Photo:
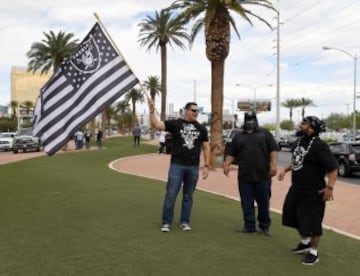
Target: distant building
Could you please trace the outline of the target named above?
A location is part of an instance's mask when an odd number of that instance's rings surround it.
[[[8,107],[6,106],[0,105],[0,118],[3,117],[8,117],[9,115],[8,111]]]
[[[42,86],[46,83],[51,76],[52,72],[48,74],[44,74],[28,72],[25,67],[12,67],[11,74],[11,101],[16,101],[20,105],[26,101],[30,101],[35,104],[37,98],[40,94],[40,90]]]

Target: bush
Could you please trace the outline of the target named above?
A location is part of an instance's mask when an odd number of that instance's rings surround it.
[[[15,132],[17,128],[17,124],[16,121],[8,118],[1,118],[0,121],[0,132]]]

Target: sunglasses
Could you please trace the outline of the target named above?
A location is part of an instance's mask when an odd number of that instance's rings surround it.
[[[195,113],[200,111],[197,109],[190,109],[191,111]]]

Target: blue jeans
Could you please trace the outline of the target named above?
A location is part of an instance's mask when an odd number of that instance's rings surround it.
[[[256,182],[239,181],[239,189],[241,202],[241,206],[243,211],[244,224],[245,228],[249,231],[256,231],[255,209],[254,205],[254,201],[256,201],[258,210],[258,215],[257,217],[259,229],[266,229],[270,227],[271,223],[269,206],[271,191],[271,179],[267,179],[262,181]]]
[[[162,220],[163,224],[171,224],[173,219],[174,214],[174,210],[176,199],[183,182],[183,194],[181,212],[180,223],[190,223],[190,219],[193,202],[193,194],[195,190],[198,178],[199,170],[199,166],[186,166],[178,164],[171,163],[169,168],[168,179],[166,189],[166,193],[163,205],[163,209]]]

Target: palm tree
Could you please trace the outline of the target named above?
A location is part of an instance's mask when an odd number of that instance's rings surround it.
[[[103,113],[103,117],[106,121],[107,122],[108,136],[110,136],[111,132],[111,120],[115,115],[116,113],[116,109],[114,107],[110,106],[106,108]],[[104,131],[105,130],[103,128],[102,131]],[[103,125],[105,125],[104,123]],[[104,133],[106,132],[102,132]]]
[[[282,106],[289,109],[289,116],[291,124],[294,125],[293,122],[293,109],[297,107],[299,107],[300,103],[298,99],[287,99],[285,102],[281,103]]]
[[[129,122],[129,118],[130,110],[129,101],[125,100],[121,100],[123,101],[118,102],[115,107],[116,113],[117,114],[116,119],[117,119],[119,128],[124,135],[125,132],[125,127],[131,125],[131,119]]]
[[[305,98],[301,98],[297,101],[299,101],[299,107],[300,105],[302,109],[301,114],[303,120],[305,116],[305,108],[308,106],[316,106],[311,99]]]
[[[230,47],[230,26],[232,26],[238,37],[240,37],[234,20],[228,11],[232,11],[240,16],[252,25],[249,15],[253,16],[266,24],[271,28],[270,24],[260,17],[243,6],[248,5],[253,5],[260,6],[274,10],[272,4],[266,0],[249,0],[245,1],[241,0],[175,0],[168,9],[173,9],[180,10],[180,17],[187,21],[194,20],[190,37],[192,43],[203,26],[205,33],[206,55],[211,64],[211,161],[211,166],[214,167],[216,163],[216,159],[220,160],[223,153],[222,125],[223,95],[224,68],[225,60],[228,55]]]
[[[16,101],[14,100],[10,102],[10,106],[12,111],[12,118],[13,120],[16,119],[17,110],[19,106],[19,103]]]
[[[147,46],[148,52],[152,48],[160,49],[161,55],[161,119],[165,121],[166,113],[167,87],[167,43],[171,46],[174,44],[183,49],[186,47],[182,41],[184,40],[188,41],[189,38],[184,26],[184,22],[177,17],[172,15],[170,11],[166,10],[161,10],[159,14],[156,10],[153,16],[148,16],[139,23],[140,30],[139,39],[140,46]]]
[[[130,110],[129,103],[127,100],[123,100],[119,102],[118,102],[115,107],[116,113],[121,113],[119,114],[126,113]]]
[[[32,43],[30,50],[26,53],[28,58],[30,59],[28,63],[28,71],[35,72],[38,70],[41,70],[41,74],[49,72],[51,69],[54,71],[58,68],[63,60],[71,55],[75,51],[78,46],[78,39],[72,40],[74,33],[66,33],[61,31],[56,35],[52,30],[48,33],[44,32],[45,39],[40,42],[36,42]]]
[[[145,82],[144,80],[144,85],[147,90],[149,90],[150,97],[153,102],[155,103],[155,99],[156,95],[157,95],[161,93],[161,87],[159,81],[159,77],[157,76],[148,76],[148,78]]]
[[[33,110],[35,105],[34,104],[32,101],[24,101],[20,106],[25,109],[27,115],[28,115],[31,113],[29,112]]]
[[[150,93],[150,97],[155,104],[155,98],[161,91],[161,87],[159,82],[159,78],[156,76],[149,76],[147,80],[143,83],[146,88]],[[154,135],[155,129],[154,130],[151,126],[150,134],[150,138],[153,139],[154,139]]]
[[[134,125],[137,121],[136,110],[136,103],[138,102],[143,103],[145,100],[144,94],[142,93],[140,89],[134,88],[127,93],[125,97],[127,101],[130,101],[131,99],[132,105],[132,121]]]

